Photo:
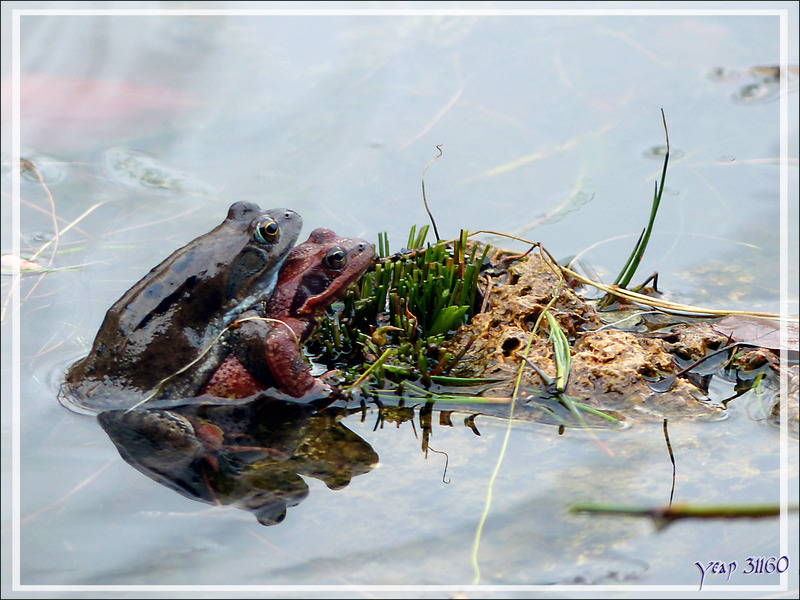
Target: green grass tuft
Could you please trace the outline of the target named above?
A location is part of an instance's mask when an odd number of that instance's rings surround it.
[[[308,347],[316,359],[343,370],[349,383],[384,385],[384,381],[420,380],[429,385],[433,377],[445,376],[460,357],[444,352],[441,345],[456,329],[470,320],[475,312],[478,277],[489,247],[467,243],[467,232],[463,230],[457,240],[426,245],[428,226],[410,228],[407,250],[391,255],[388,237],[385,233],[378,235],[378,258],[375,265],[343,299],[329,310]],[[363,377],[368,368],[368,379]]]

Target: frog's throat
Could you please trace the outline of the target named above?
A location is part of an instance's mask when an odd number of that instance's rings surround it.
[[[267,277],[262,279],[252,287],[253,292],[244,298],[235,306],[225,313],[222,318],[222,326],[226,327],[235,320],[237,316],[245,312],[261,302],[269,301],[276,286],[278,277],[278,269],[273,269],[273,272]]]

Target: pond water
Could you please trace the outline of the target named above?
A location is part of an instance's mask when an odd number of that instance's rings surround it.
[[[743,575],[748,557],[790,556],[789,589],[797,591],[797,514],[790,515],[784,546],[778,520],[679,522],[659,531],[650,520],[570,514],[569,507],[579,502],[665,506],[673,489],[673,471],[660,420],[596,434],[611,456],[589,434],[533,423],[513,423],[499,418],[477,417],[477,433],[454,416],[452,428],[435,423],[428,453],[412,423],[376,425],[374,411],[342,422],[376,451],[380,465],[335,491],[307,476],[308,494],[278,525],[263,527],[248,512],[197,503],[145,477],[125,463],[94,419],[65,410],[55,398],[66,367],[85,354],[109,305],[174,249],[218,224],[234,200],[300,212],[306,233],[319,226],[373,241],[385,230],[395,251],[404,246],[410,227],[429,223],[421,195],[421,175],[441,144],[443,155],[425,173],[425,193],[441,237],[455,237],[460,229],[497,231],[541,242],[557,259],[575,255],[602,280],[612,281],[648,219],[654,183],[661,175],[665,112],[672,152],[662,205],[640,275],[659,271],[659,286],[671,300],[713,308],[798,313],[797,5],[766,2],[757,8],[790,8],[788,109],[789,269],[781,273],[780,102],[774,68],[780,60],[780,22],[776,14],[554,15],[418,14],[388,15],[100,14],[97,3],[69,3],[93,14],[24,14],[20,22],[21,157],[35,166],[20,178],[21,255],[53,271],[23,276],[20,289],[20,584],[56,586],[41,593],[80,596],[109,585],[227,585],[332,586],[280,591],[280,595],[348,591],[340,586],[443,586],[396,591],[383,587],[349,589],[363,595],[527,594],[538,588],[467,589],[474,582],[489,586],[562,586],[551,593],[636,595],[670,585],[698,590],[701,563],[738,561],[734,576],[708,575],[703,586],[710,594],[753,595],[756,586],[777,586],[778,575]],[[724,422],[670,422],[669,437],[676,461],[675,500],[692,504],[779,502],[779,432],[762,418],[755,393],[731,401]],[[11,278],[3,276],[3,597],[10,593],[11,503]],[[63,9],[65,3],[3,3],[3,255],[11,251],[10,9]],[[788,439],[788,501],[798,504],[798,441]],[[491,502],[477,553],[479,578],[471,555],[490,486]],[[253,9],[261,3],[202,3],[202,8]],[[731,395],[731,384],[719,379],[712,390],[722,399]],[[521,251],[527,244],[487,235],[486,239]],[[154,11],[176,5],[152,1],[135,7]],[[789,290],[788,306],[781,307],[781,276]],[[111,3],[102,8],[130,8],[130,3]]]

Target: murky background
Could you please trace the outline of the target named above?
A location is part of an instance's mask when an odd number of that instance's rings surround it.
[[[778,16],[675,16],[169,16],[30,15],[21,17],[22,155],[38,168],[21,179],[21,254],[54,271],[23,277],[21,292],[21,584],[445,584],[459,587],[473,582],[472,547],[508,422],[478,417],[479,437],[457,417],[452,428],[435,425],[431,446],[444,454],[422,453],[418,427],[388,424],[375,430],[375,413],[344,422],[379,454],[381,465],[336,492],[309,478],[310,495],[278,525],[264,528],[247,512],[197,504],[148,479],[125,463],[93,419],[68,412],[55,399],[65,367],[85,353],[110,303],[170,252],[219,223],[237,199],[298,211],[306,234],[319,225],[373,241],[386,230],[396,251],[405,244],[410,226],[429,223],[421,198],[421,173],[442,144],[443,156],[426,171],[425,193],[443,238],[461,229],[498,231],[541,242],[556,258],[576,255],[606,282],[613,279],[648,218],[655,180],[661,175],[664,132],[659,109],[665,110],[672,151],[664,200],[640,274],[656,271],[668,299],[710,307],[779,312],[780,300],[779,108],[777,79],[770,69],[780,60]],[[696,562],[737,561],[740,567],[729,582],[708,575],[705,586],[777,584],[777,576],[743,576],[746,558],[780,556],[778,521],[678,523],[658,532],[648,520],[570,515],[572,503],[593,502],[662,506],[668,504],[673,474],[660,423],[636,422],[630,429],[597,434],[615,456],[609,457],[584,433],[528,423],[513,424],[478,551],[481,584],[700,585]],[[693,504],[779,502],[779,432],[764,422],[755,394],[731,402],[728,420],[714,423],[671,422],[670,439],[676,459],[675,499]],[[9,586],[11,402],[10,278],[3,277],[3,587]],[[63,3],[3,3],[3,255],[10,251],[10,8],[64,8]],[[789,75],[790,239],[797,241],[797,68]],[[797,310],[797,248],[790,245],[789,313]],[[797,439],[790,439],[789,499],[797,504]],[[797,590],[797,514],[789,518],[792,584]],[[790,64],[798,65],[796,13],[790,27]],[[79,8],[128,8],[127,3],[82,3]],[[730,383],[717,381],[719,398],[731,395]],[[173,3],[151,2],[136,8],[177,8]],[[220,8],[254,8],[255,3],[228,3]],[[510,248],[526,246],[490,238]]]

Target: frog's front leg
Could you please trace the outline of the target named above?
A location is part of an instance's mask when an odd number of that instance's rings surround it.
[[[318,381],[311,375],[309,365],[302,352],[302,342],[304,335],[305,323],[294,319],[284,319],[279,323],[274,324],[264,342],[265,353],[270,372],[275,381],[275,385],[279,390],[296,398],[313,394],[318,396],[327,394],[332,389],[328,385]]]

